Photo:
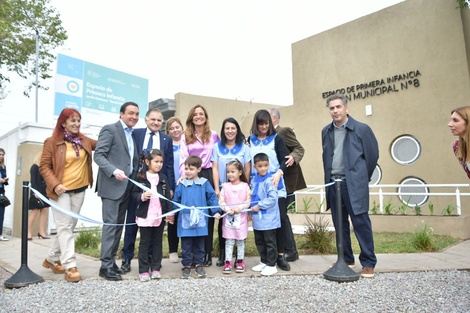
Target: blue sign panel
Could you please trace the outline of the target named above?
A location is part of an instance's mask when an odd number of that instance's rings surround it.
[[[70,107],[75,108],[81,112],[84,123],[100,126],[110,123],[115,122],[119,117],[120,106],[124,103],[130,101],[137,103],[141,109],[140,112],[140,118],[144,117],[148,103],[148,80],[146,79],[67,56],[59,54],[56,81],[54,114],[58,116],[63,108]]]

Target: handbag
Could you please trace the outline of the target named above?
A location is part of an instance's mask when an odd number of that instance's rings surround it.
[[[9,199],[3,194],[0,194],[0,205],[6,207],[10,205],[11,203]]]
[[[29,209],[41,209],[47,206],[40,198],[38,198],[33,195],[31,195],[29,199]]]

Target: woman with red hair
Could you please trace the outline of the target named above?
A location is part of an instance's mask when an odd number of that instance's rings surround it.
[[[75,213],[79,213],[85,197],[85,190],[93,185],[92,162],[92,151],[96,146],[96,141],[80,133],[81,115],[75,108],[64,108],[59,116],[55,128],[51,137],[47,138],[44,143],[40,164],[40,172],[47,184],[46,193],[53,205]],[[53,213],[57,230],[57,235],[43,263],[44,267],[49,268],[56,274],[65,274],[65,279],[69,282],[76,282],[82,279],[77,269],[73,231],[78,220],[53,208]]]

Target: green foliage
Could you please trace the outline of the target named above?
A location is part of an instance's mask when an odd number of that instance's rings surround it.
[[[330,254],[334,252],[334,246],[333,241],[335,237],[335,233],[329,230],[330,223],[321,214],[313,220],[308,217],[310,216],[305,216],[307,223],[307,229],[305,233],[305,240],[301,246],[302,248],[307,250],[311,253],[318,254]]]
[[[422,211],[421,207],[419,205],[415,205],[414,208],[413,208],[416,215],[421,215]]]
[[[428,206],[430,213],[431,216],[434,215],[434,205],[431,201]]]
[[[325,201],[325,199],[324,199],[319,203],[317,203],[314,199],[315,203],[315,204],[317,208],[317,213],[321,213],[321,208],[323,205]]]
[[[386,253],[415,253],[420,252],[411,243],[414,233],[398,233],[382,232],[382,233],[373,233],[374,239],[375,253],[379,254]],[[97,258],[100,258],[100,245],[101,239],[91,238],[92,241],[97,240],[98,244],[91,244],[87,246],[97,246],[94,248],[82,248],[82,244],[81,240],[90,241],[89,235],[95,232],[94,237],[100,238],[100,228],[90,230],[81,231],[76,240],[76,252],[82,254]],[[295,234],[295,240],[297,244],[299,254],[303,255],[314,254],[319,254],[309,247],[312,245],[310,237],[305,234]],[[441,250],[446,248],[451,245],[455,244],[459,240],[450,236],[432,235],[433,243],[437,250]],[[245,242],[245,256],[259,256],[255,243],[253,233],[249,232]],[[163,235],[162,246],[163,257],[168,258],[168,242],[166,230]],[[360,249],[357,240],[353,232],[351,232],[351,237],[353,252],[359,255]],[[331,240],[331,244],[333,251],[328,251],[320,254],[330,254],[336,253],[336,248],[333,242],[335,236],[334,232],[330,232],[332,236]],[[218,242],[217,227],[214,228],[214,247],[218,247]],[[135,245],[134,255],[137,256],[140,241],[137,237]],[[117,258],[121,258],[123,242],[121,240],[119,248]],[[218,248],[215,248],[212,255],[214,257],[218,257]],[[78,239],[80,236],[89,239]],[[326,228],[323,231],[327,232]],[[328,227],[328,225],[323,226]]]
[[[59,14],[55,9],[49,6],[50,0],[0,0],[0,88],[0,99],[5,97],[4,90],[10,79],[5,73],[10,72],[14,72],[24,79],[31,79],[26,90],[23,95],[28,96],[33,86],[35,79],[32,79],[35,75],[36,57],[36,30],[39,34],[40,38],[39,55],[39,79],[44,80],[50,78],[51,65],[55,58],[52,52],[58,47],[64,44],[67,37],[66,32],[62,25]]]
[[[455,207],[451,204],[448,205],[448,206],[443,209],[441,214],[444,216],[448,216],[452,215],[452,213],[455,209]]]
[[[296,213],[297,209],[296,211],[296,201],[294,201],[290,203],[287,208],[287,212],[290,213]]]
[[[313,198],[311,197],[307,198],[302,198],[303,204],[303,212],[305,213],[309,211],[309,210],[312,206],[312,202]]]
[[[460,9],[469,9],[470,7],[470,2],[467,0],[456,0],[458,6],[455,8]]]
[[[81,230],[79,234],[75,240],[75,247],[78,253],[86,254],[91,255],[95,257],[99,257],[99,249],[101,241],[101,230],[98,226],[97,228]]]
[[[391,199],[389,199],[387,203],[384,206],[384,211],[386,215],[391,215],[392,213],[392,209],[393,211],[394,206],[391,202]]]
[[[375,199],[373,202],[373,205],[371,209],[370,210],[371,214],[378,214],[379,206],[378,204],[377,206]]]
[[[408,206],[407,205],[403,203],[403,204],[400,205],[398,209],[398,212],[403,215],[406,215],[407,213]]]
[[[431,252],[436,250],[435,246],[434,248],[432,237],[431,234],[433,230],[432,229],[429,225],[424,223],[420,226],[416,226],[413,235],[411,243],[412,243],[413,247],[420,251]]]

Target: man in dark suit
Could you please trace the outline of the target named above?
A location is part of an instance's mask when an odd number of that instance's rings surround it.
[[[341,195],[336,194],[336,186],[332,185],[326,188],[327,207],[332,209],[332,217],[335,228],[342,222],[344,257],[344,261],[350,265],[355,263],[353,251],[351,245],[349,216],[353,225],[354,231],[361,250],[359,257],[362,267],[361,276],[368,278],[374,277],[377,260],[374,250],[374,245],[371,221],[368,213],[369,209],[369,183],[378,161],[379,155],[378,142],[372,130],[369,126],[354,119],[348,115],[348,99],[342,94],[334,94],[327,98],[327,106],[333,121],[325,126],[322,131],[323,160],[325,184],[335,181],[340,181]],[[337,209],[342,211],[342,220],[337,220]],[[342,198],[341,208],[337,207],[337,196]],[[342,235],[337,233],[337,238]]]
[[[284,174],[284,178],[288,195],[287,199],[288,201],[288,205],[295,200],[293,193],[298,190],[306,188],[306,183],[300,166],[300,162],[304,156],[305,150],[296,137],[294,130],[289,127],[283,127],[279,126],[280,114],[277,109],[273,108],[269,110],[276,131],[284,141],[288,149],[289,154],[286,157],[286,170]]]
[[[99,168],[97,179],[97,190],[98,194],[102,199],[102,218],[104,223],[110,225],[103,225],[101,247],[101,267],[99,273],[100,276],[108,280],[116,281],[121,279],[122,272],[116,264],[115,260],[122,232],[123,227],[110,224],[124,224],[130,193],[133,184],[127,178],[134,178],[138,169],[138,156],[135,142],[132,134],[133,128],[139,120],[139,109],[137,104],[132,102],[125,102],[120,109],[120,120],[113,124],[105,125],[100,131],[97,144],[94,155],[94,160]]]
[[[171,138],[160,131],[163,123],[163,116],[159,109],[154,108],[149,110],[146,114],[145,121],[148,127],[135,129],[133,133],[136,143],[137,152],[140,157],[141,152],[146,152],[152,149],[159,149],[163,154],[163,166],[160,172],[167,176],[170,187],[170,193],[172,196],[174,189],[174,173],[173,150],[173,143]],[[130,272],[131,268],[131,261],[134,256],[135,243],[138,227],[135,223],[135,212],[137,205],[135,199],[131,198],[128,206],[125,231],[124,240],[124,244],[122,250],[122,257],[123,259],[121,269],[124,273]]]
[[[306,188],[306,185],[300,165],[300,162],[304,155],[305,150],[304,149],[297,139],[295,133],[292,128],[279,126],[280,114],[278,110],[274,108],[269,109],[269,110],[274,127],[277,133],[284,141],[287,147],[289,153],[286,157],[286,170],[284,174],[284,179],[287,192],[287,200],[288,206],[295,201],[295,196],[292,194],[297,190]],[[299,258],[291,225],[289,219],[289,226],[291,231],[289,240],[287,240],[287,245],[285,249],[285,257],[288,262],[293,262]]]

